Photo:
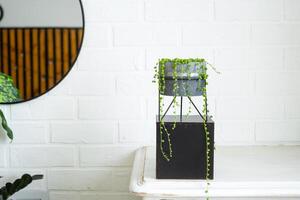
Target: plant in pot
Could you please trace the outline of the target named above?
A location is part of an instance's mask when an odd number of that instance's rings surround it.
[[[207,180],[207,188],[209,184],[209,180],[213,179],[214,149],[214,123],[211,116],[208,115],[207,80],[208,77],[207,70],[208,63],[203,59],[198,58],[182,59],[177,58],[173,59],[164,58],[159,60],[155,68],[154,82],[158,82],[159,98],[159,110],[157,118],[156,161],[156,177],[159,179],[202,179]],[[202,96],[202,109],[200,112],[195,103],[191,98],[197,96]],[[188,113],[183,116],[182,110],[184,97],[188,100],[189,104]],[[169,106],[165,109],[164,96],[171,96],[173,100]],[[191,115],[191,111],[193,106],[199,115]],[[166,115],[171,107],[173,107],[173,115]],[[176,114],[178,106],[180,109],[180,113]],[[177,98],[180,98],[180,102],[178,102]]]
[[[31,181],[42,179],[44,175],[36,175],[32,176],[28,174],[24,174],[21,178],[17,179],[13,182],[8,182],[3,186],[0,189],[0,200],[6,200],[14,194],[19,191],[23,189],[33,182]],[[20,100],[20,97],[18,89],[14,86],[13,79],[9,76],[3,73],[0,73],[0,103],[7,103],[16,102]],[[6,133],[7,137],[13,140],[13,132],[9,126],[8,127],[7,121],[1,109],[0,110],[0,132]]]

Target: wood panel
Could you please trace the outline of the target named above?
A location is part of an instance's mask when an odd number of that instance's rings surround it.
[[[68,72],[75,61],[82,42],[83,32],[83,28],[0,28],[0,71],[11,76],[20,92],[22,99],[27,100],[31,99],[44,93],[55,86]]]

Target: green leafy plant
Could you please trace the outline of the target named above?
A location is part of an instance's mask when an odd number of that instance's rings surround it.
[[[12,78],[9,76],[3,73],[0,73],[0,103],[10,103],[20,101],[20,95],[18,90],[15,86]]]
[[[14,86],[14,84],[13,79],[9,76],[3,73],[0,73],[0,103],[9,103],[16,102],[21,100],[20,97],[18,89]],[[7,123],[7,121],[1,109],[0,110],[0,126],[1,130],[4,130],[9,138],[12,140],[13,140],[13,133],[11,129],[9,127]]]
[[[166,88],[166,65],[172,63],[172,80],[174,80],[173,87],[172,85],[174,99],[173,100],[173,114],[176,115],[176,109],[179,105],[177,98],[181,92],[190,99],[193,92],[191,86],[186,82],[192,79],[192,69],[195,63],[199,66],[196,73],[197,86],[196,90],[201,93],[201,95],[203,98],[203,107],[202,109],[203,125],[206,141],[206,177],[206,188],[205,192],[208,194],[209,181],[210,173],[210,141],[210,134],[208,130],[207,124],[208,118],[208,104],[207,89],[208,81],[207,66],[211,66],[213,70],[214,70],[218,73],[214,67],[208,63],[205,59],[197,58],[181,59],[177,58],[173,59],[165,58],[161,58],[158,62],[155,67],[155,73],[153,82],[158,83],[159,95],[159,105],[160,111],[159,115],[160,125],[160,145],[161,153],[165,160],[169,162],[173,158],[172,145],[170,138],[170,132],[166,129],[164,119],[163,121],[164,113],[164,95]],[[179,79],[179,72],[181,76],[185,75],[187,79],[185,82]],[[188,109],[187,118],[191,113],[191,100]],[[168,149],[167,153],[163,148],[165,142],[167,142]],[[176,120],[174,120],[172,130],[175,130],[176,126]],[[163,140],[163,133],[165,132],[167,137],[167,141]]]
[[[2,200],[6,200],[17,192],[23,189],[32,183],[32,181],[42,179],[43,177],[43,175],[36,175],[32,176],[28,174],[24,174],[21,178],[14,181],[13,183],[9,182],[5,184],[6,185],[1,188],[0,189],[0,196]]]
[[[4,115],[4,114],[0,108],[0,125],[2,126],[2,130],[4,130],[5,131],[7,135],[10,140],[13,140],[13,132],[9,126],[8,127],[7,121]]]

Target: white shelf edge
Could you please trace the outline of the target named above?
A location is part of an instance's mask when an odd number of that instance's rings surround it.
[[[143,173],[144,172],[147,147],[144,147],[137,150],[134,162],[131,178],[129,190],[136,195],[146,197],[161,197],[165,198],[174,197],[205,197],[206,195],[204,191],[205,185],[204,181],[167,180],[152,181],[144,180]],[[235,182],[233,181],[229,182],[211,181],[211,184],[209,188],[209,196],[212,197],[261,197],[300,197],[300,182],[296,181],[274,182],[267,181]]]

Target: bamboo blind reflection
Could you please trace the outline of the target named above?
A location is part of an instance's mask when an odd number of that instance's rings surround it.
[[[62,79],[71,68],[76,58],[82,41],[83,29],[81,28],[0,28],[0,71],[11,76],[20,92],[22,99],[27,100],[40,95],[50,89]]]

